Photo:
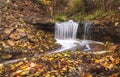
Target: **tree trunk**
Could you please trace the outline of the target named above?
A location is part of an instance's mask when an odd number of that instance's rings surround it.
[[[106,0],[102,0],[102,10],[105,11],[107,10],[106,5]]]

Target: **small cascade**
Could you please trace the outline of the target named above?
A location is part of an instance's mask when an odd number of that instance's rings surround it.
[[[91,39],[91,24],[93,23],[87,22],[89,23],[85,23],[83,29],[84,27],[83,31],[84,30],[83,32],[84,34],[83,40],[76,39],[78,26],[78,23],[74,22],[72,21],[74,20],[69,20],[68,22],[56,23],[55,28],[55,38],[57,41],[57,43],[61,44],[61,48],[58,49],[51,53],[61,52],[62,51],[74,49],[80,49],[81,47],[82,51],[89,51],[94,48],[91,48],[90,44],[94,43],[98,44],[102,44],[104,43],[93,41]]]
[[[84,23],[83,27],[84,25],[83,29],[84,27],[84,35],[83,40],[80,44],[81,46],[85,46],[87,48],[85,49],[84,50],[84,51],[88,51],[92,49],[91,48],[89,44],[89,40],[91,40],[91,32],[90,28],[92,23],[88,22]]]
[[[85,22],[84,29],[84,38],[82,39],[87,40],[91,40],[91,29],[90,28],[92,23],[88,22],[86,24]]]
[[[60,51],[58,52],[62,51],[72,48],[76,46],[76,44],[74,44],[76,41],[77,31],[78,27],[78,23],[74,22],[72,21],[74,20],[69,20],[68,22],[56,23],[55,28],[55,38],[57,41],[57,43],[61,44],[62,47],[59,49],[55,51]]]
[[[55,28],[55,38],[58,39],[76,39],[77,29],[78,29],[78,25],[75,21],[74,23],[73,20],[69,20],[68,22],[58,23],[56,23]]]

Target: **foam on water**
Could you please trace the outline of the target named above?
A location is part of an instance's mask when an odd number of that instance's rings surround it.
[[[68,50],[76,46],[78,46],[74,43],[78,41],[74,40],[69,40],[71,39],[68,40],[56,39],[57,40],[57,44],[58,42],[61,46],[62,47],[58,49],[53,52],[59,52],[63,51]]]

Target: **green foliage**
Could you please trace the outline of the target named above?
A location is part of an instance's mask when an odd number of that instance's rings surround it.
[[[86,20],[94,20],[95,19],[104,17],[104,13],[102,11],[98,10],[99,11],[95,11],[95,13],[91,14],[84,18]]]
[[[68,18],[71,19],[72,19],[76,21],[89,21],[98,19],[102,19],[106,17],[106,16],[113,15],[117,14],[117,11],[110,10],[106,12],[105,12],[101,10],[95,10],[94,12],[89,14],[81,13],[76,14]]]
[[[63,15],[59,14],[57,15],[55,15],[54,18],[56,22],[63,22],[67,20],[67,17]]]
[[[79,21],[77,22],[82,21],[83,21],[83,20],[85,16],[85,14],[83,13],[80,13],[76,14],[70,17],[69,19],[73,19],[75,21]]]
[[[43,0],[35,0],[41,3],[43,3],[45,1]]]
[[[102,10],[97,10],[97,12],[96,10],[94,14],[91,14],[84,18],[86,19],[83,20],[88,20],[101,19],[106,18],[104,17],[109,16],[117,14],[117,11],[110,10],[106,12],[100,11]]]
[[[76,21],[87,21],[97,19],[101,19],[105,17],[107,15],[114,13],[114,12],[110,10],[118,10],[119,12],[118,7],[120,4],[120,0],[105,0],[105,2],[106,6],[104,7],[108,10],[103,11],[104,6],[102,5],[104,5],[103,0],[52,0],[53,5],[54,7],[53,6],[54,13],[54,17],[55,21],[61,21],[59,22],[65,21],[68,19],[66,18],[72,19]],[[38,1],[42,2],[41,3],[45,1],[43,0],[36,0]]]

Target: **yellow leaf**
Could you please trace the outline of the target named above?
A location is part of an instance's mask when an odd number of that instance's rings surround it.
[[[49,58],[49,61],[51,61],[55,58]]]
[[[50,72],[47,72],[45,77],[51,77]]]
[[[57,55],[58,57],[62,57],[62,54],[58,53]]]
[[[95,60],[96,64],[97,63],[101,62],[99,60]]]
[[[23,62],[18,62],[20,63],[16,64],[16,68],[17,67],[23,64]]]
[[[44,0],[44,4],[46,5],[50,5],[51,4],[51,0]]]
[[[64,68],[61,69],[64,71],[66,71],[68,69],[64,67]]]
[[[25,65],[21,67],[21,69],[25,69],[29,67]]]
[[[3,64],[0,64],[0,69],[4,68],[3,67]]]
[[[116,21],[115,26],[118,26],[119,22],[117,22]]]

